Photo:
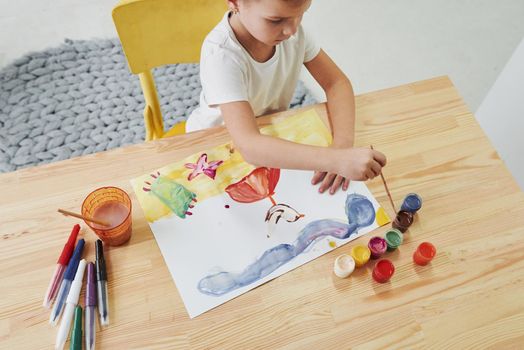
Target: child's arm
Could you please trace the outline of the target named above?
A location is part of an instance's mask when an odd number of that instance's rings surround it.
[[[354,141],[355,106],[353,89],[349,80],[324,51],[320,50],[319,54],[313,59],[304,65],[326,93],[328,114],[333,135],[333,140],[332,147],[338,148],[343,147],[353,147]],[[334,193],[342,183],[343,190],[346,190],[349,184],[349,179],[330,173],[316,172],[311,182],[315,184],[322,181],[318,191],[322,192],[330,187],[330,193]]]
[[[248,102],[243,101],[227,103],[220,105],[221,112],[227,128],[232,138],[236,148],[242,155],[246,161],[257,166],[266,166],[270,167],[294,169],[323,171],[331,173],[340,174],[344,177],[356,180],[366,180],[377,176],[385,164],[385,158],[382,153],[366,148],[354,148],[348,147],[332,148],[304,145],[260,134],[252,108]]]
[[[328,114],[331,125],[333,136],[333,143],[342,146],[352,147],[354,142],[354,133],[355,111],[354,93],[350,81],[346,76],[323,50],[320,50],[319,54],[312,60],[304,64],[313,77],[320,85],[326,93]]]

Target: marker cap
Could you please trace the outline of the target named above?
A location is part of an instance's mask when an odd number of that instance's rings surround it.
[[[76,224],[77,225],[74,225],[67,242],[64,246],[64,247],[60,256],[57,262],[59,264],[64,265],[64,266],[68,264],[73,253],[74,248],[78,234],[80,229],[80,225]]]

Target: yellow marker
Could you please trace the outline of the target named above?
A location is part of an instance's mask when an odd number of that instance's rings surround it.
[[[355,261],[355,266],[360,267],[367,263],[370,258],[371,253],[368,247],[362,245],[358,245],[353,247],[352,246],[350,254],[353,258]]]

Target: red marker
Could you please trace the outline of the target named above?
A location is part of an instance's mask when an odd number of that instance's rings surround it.
[[[67,242],[64,247],[62,252],[58,260],[56,268],[51,280],[44,299],[43,306],[49,308],[56,296],[61,283],[63,278],[64,273],[71,257],[73,252],[77,237],[80,229],[80,225],[76,224],[73,228]]]

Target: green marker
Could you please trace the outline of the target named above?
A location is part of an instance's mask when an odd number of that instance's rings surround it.
[[[78,304],[75,309],[73,329],[71,335],[70,350],[82,350],[82,307]]]

